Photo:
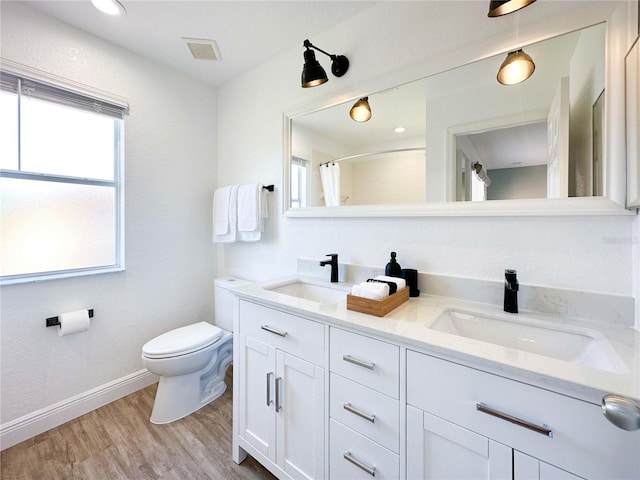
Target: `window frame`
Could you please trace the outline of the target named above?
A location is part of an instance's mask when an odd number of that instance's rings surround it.
[[[113,264],[48,271],[16,274],[0,276],[0,285],[6,285],[123,271],[125,270],[124,235],[124,117],[128,112],[128,103],[126,99],[108,93],[3,59],[2,64],[2,74],[7,74],[18,78],[18,89],[16,93],[20,99],[20,81],[33,82],[46,88],[90,102],[95,102],[98,109],[104,106],[109,112],[108,116],[119,120],[114,123],[114,165],[113,180],[98,179],[24,171],[20,169],[20,160],[17,169],[0,169],[0,177],[23,180],[110,187],[114,189],[115,211],[115,248]],[[83,109],[62,101],[55,104]]]
[[[302,180],[304,176],[305,186],[308,182],[309,166],[311,162],[299,156],[293,155],[291,159],[291,170],[290,175],[292,178],[291,184],[293,184],[293,171],[294,167],[299,167],[303,171],[296,175],[298,182],[298,190],[295,195],[291,192],[290,207],[293,208],[302,208],[306,207],[306,192],[302,184]],[[294,207],[294,203],[298,203],[298,207]]]

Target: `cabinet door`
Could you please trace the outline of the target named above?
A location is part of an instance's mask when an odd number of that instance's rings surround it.
[[[273,403],[275,399],[275,393],[273,387],[275,375],[275,349],[268,345],[241,334],[239,334],[239,344],[241,351],[239,356],[240,364],[238,369],[240,394],[239,403],[239,435],[244,438],[247,442],[267,458],[275,462],[276,454],[276,429]]]
[[[577,476],[546,463],[542,462],[535,458],[522,453],[518,451],[514,451],[513,456],[513,460],[514,464],[513,473],[514,480],[579,480],[582,478]]]
[[[429,480],[456,479],[465,480],[469,479],[506,480],[512,478],[512,449],[485,437],[413,407],[407,405],[407,476],[409,480],[420,479]]]
[[[324,388],[324,369],[278,350],[276,354],[277,372],[275,387],[277,391],[274,398],[277,421],[277,465],[295,480],[304,479],[325,479],[324,465],[325,411]]]

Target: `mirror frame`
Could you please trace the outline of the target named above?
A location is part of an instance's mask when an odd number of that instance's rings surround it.
[[[633,132],[637,132],[640,127],[640,101],[638,89],[638,85],[640,81],[640,36],[638,36],[625,58],[626,86],[627,156],[627,208],[640,208],[640,162],[639,145],[640,139],[637,134],[633,139]]]
[[[488,51],[485,43],[481,42],[431,59],[367,81],[359,82],[359,88],[342,90],[283,112],[283,173],[282,206],[284,216],[294,218],[381,217],[472,216],[541,216],[576,215],[631,215],[635,213],[625,208],[626,193],[625,82],[625,57],[631,44],[630,24],[627,19],[628,11],[613,1],[609,8],[583,8],[574,15],[566,15],[553,21],[539,22],[521,34],[520,42],[513,44],[513,39],[500,41]],[[290,207],[290,166],[292,121],[297,117],[346,102],[352,102],[362,97],[451,69],[494,56],[566,33],[587,27],[599,23],[605,23],[606,28],[605,89],[605,152],[604,197],[573,197],[558,199],[501,200],[477,202],[451,202],[381,205],[347,205],[332,207]]]

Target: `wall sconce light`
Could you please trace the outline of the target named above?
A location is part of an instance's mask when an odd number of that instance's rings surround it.
[[[518,10],[527,6],[536,1],[537,0],[491,0],[489,10],[488,17],[496,17],[508,14]]]
[[[126,10],[122,3],[117,0],[91,0],[91,2],[94,6],[96,8],[104,13],[115,16],[120,15],[126,15]]]
[[[329,80],[324,70],[315,57],[315,54],[311,48],[315,49],[330,57],[332,61],[331,70],[334,76],[339,77],[343,76],[347,72],[349,65],[349,61],[346,56],[340,55],[330,54],[311,44],[307,38],[302,45],[306,48],[304,55],[304,64],[301,78],[302,88],[308,88],[323,84]]]
[[[350,116],[354,121],[361,122],[365,122],[370,119],[372,114],[370,106],[368,102],[368,97],[365,97],[358,100],[352,107],[350,111]]]
[[[535,65],[531,57],[521,49],[515,51],[509,52],[506,58],[501,65],[497,75],[498,82],[504,85],[514,85],[522,82],[529,78],[534,73]]]

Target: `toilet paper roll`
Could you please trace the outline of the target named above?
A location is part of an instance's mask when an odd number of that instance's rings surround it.
[[[89,329],[89,313],[87,309],[66,312],[59,315],[60,327],[58,332],[59,336],[64,336],[86,331]]]

